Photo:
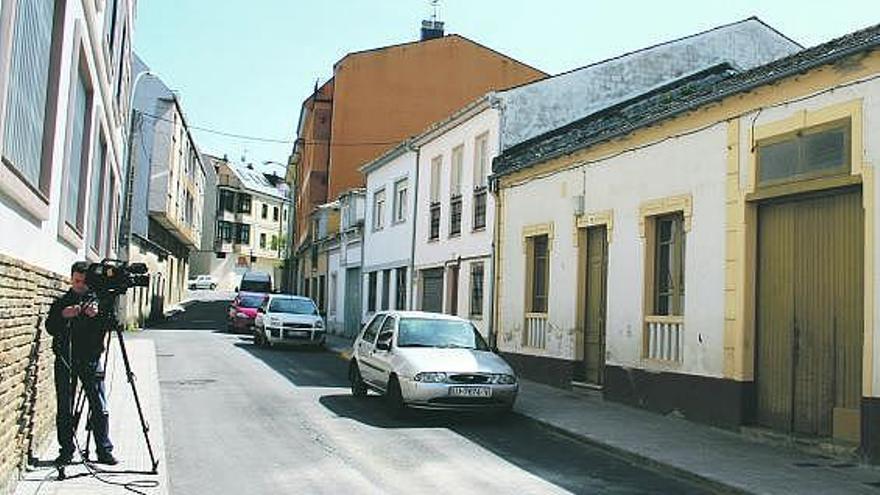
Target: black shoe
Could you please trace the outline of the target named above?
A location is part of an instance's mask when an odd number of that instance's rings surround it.
[[[72,453],[67,453],[63,452],[58,455],[53,462],[55,466],[63,466],[71,463],[72,459]]]
[[[116,465],[120,462],[110,453],[101,453],[103,454],[98,454],[97,461],[95,461],[99,464],[112,465]]]

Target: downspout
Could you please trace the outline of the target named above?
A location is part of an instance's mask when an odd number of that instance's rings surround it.
[[[415,266],[416,234],[417,230],[416,226],[418,207],[419,177],[419,168],[420,148],[413,148],[410,143],[407,147],[409,151],[416,151],[415,162],[413,205],[411,244],[411,251],[409,272],[410,286],[410,299],[409,310],[415,309],[415,294],[416,290],[415,281]]]
[[[495,328],[495,324],[498,320],[499,303],[496,299],[496,288],[499,282],[497,265],[499,257],[500,245],[500,232],[501,220],[503,212],[503,206],[500,199],[500,193],[497,179],[493,178],[490,181],[490,190],[493,196],[495,204],[494,210],[495,214],[494,224],[492,236],[492,250],[490,256],[490,279],[492,282],[489,289],[490,309],[487,322],[490,345],[493,349],[497,348],[497,332]]]

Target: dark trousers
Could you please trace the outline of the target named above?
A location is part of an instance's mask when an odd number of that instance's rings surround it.
[[[96,449],[99,455],[112,452],[113,446],[109,437],[109,415],[104,386],[104,370],[99,357],[89,359],[73,358],[70,370],[60,355],[56,355],[54,368],[57,403],[56,423],[57,437],[60,448],[61,454],[72,454],[75,449],[73,440],[74,436],[74,412],[77,382],[81,383],[89,403],[90,419],[90,427],[95,439]],[[71,369],[74,373],[71,380]]]

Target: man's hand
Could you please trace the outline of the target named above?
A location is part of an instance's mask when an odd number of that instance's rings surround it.
[[[91,318],[95,317],[98,313],[98,306],[97,302],[93,302],[85,307],[84,311],[85,315]]]
[[[81,313],[81,309],[79,305],[71,305],[62,309],[61,313],[63,318],[68,319],[77,317]]]

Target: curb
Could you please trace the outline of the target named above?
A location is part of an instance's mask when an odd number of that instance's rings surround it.
[[[669,475],[681,479],[717,494],[732,495],[750,495],[750,492],[664,462],[624,449],[614,446],[574,432],[522,412],[515,408],[513,414],[551,432],[598,449],[614,457],[664,475]],[[327,350],[333,352],[339,358],[348,362],[352,355],[351,349],[327,346]]]

